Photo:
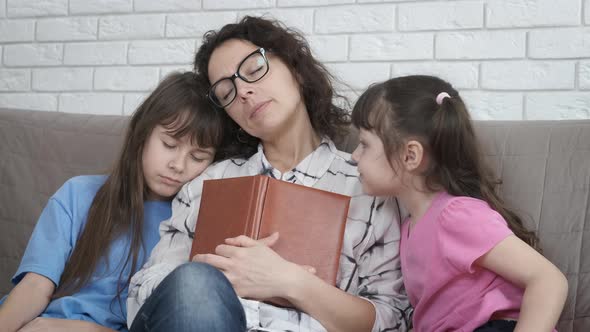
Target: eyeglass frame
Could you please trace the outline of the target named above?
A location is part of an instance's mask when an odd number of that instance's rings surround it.
[[[254,83],[262,79],[268,73],[270,69],[270,65],[268,60],[266,56],[266,50],[262,47],[260,47],[243,58],[238,65],[235,73],[229,76],[221,78],[211,85],[211,86],[208,90],[206,95],[210,102],[214,104],[215,106],[220,108],[224,108],[232,104],[238,95],[237,88],[235,81],[238,78],[245,82],[250,83]],[[248,80],[239,73],[242,65],[246,62],[246,60],[252,56],[258,52],[264,60],[266,65],[266,70],[258,79],[251,81]],[[213,92],[215,87],[221,82],[228,79],[231,81],[235,91],[234,97],[227,104],[223,106],[219,103],[214,100],[214,98],[217,99],[212,92]]]

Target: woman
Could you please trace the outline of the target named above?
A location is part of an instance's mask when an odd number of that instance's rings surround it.
[[[395,200],[363,196],[357,171],[348,154],[337,150],[332,140],[345,133],[349,125],[348,112],[332,104],[333,91],[329,75],[323,66],[314,59],[304,38],[272,21],[246,16],[239,23],[226,25],[220,31],[207,33],[195,59],[195,70],[210,81],[208,96],[218,110],[228,115],[234,128],[232,149],[227,152],[232,158],[212,166],[202,175],[183,188],[174,203],[172,218],[164,225],[168,228],[145,267],[132,278],[128,303],[131,331],[156,330],[195,331],[367,331],[406,330],[411,309],[403,292],[398,253],[399,235],[399,211]],[[281,258],[270,247],[280,239],[280,233],[258,241],[242,236],[228,240],[218,247],[215,254],[197,255],[187,264],[194,224],[197,217],[203,180],[263,174],[286,181],[352,196],[342,251],[337,287],[326,284],[310,272],[310,268],[298,266]],[[279,308],[261,301],[273,297],[284,298],[293,304],[295,308]]]

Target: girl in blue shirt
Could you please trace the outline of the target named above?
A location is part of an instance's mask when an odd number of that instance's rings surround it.
[[[130,277],[140,268],[159,239],[159,223],[171,216],[171,201],[183,185],[198,175],[221,154],[216,149],[221,143],[223,136],[222,113],[212,110],[205,99],[205,93],[199,78],[192,72],[172,74],[163,80],[132,116],[119,158],[109,175],[79,176],[68,180],[50,199],[39,219],[18,269],[12,281],[16,286],[0,303],[0,325],[3,331],[54,331],[61,330],[108,331],[113,330],[126,331],[126,311],[125,302]]]

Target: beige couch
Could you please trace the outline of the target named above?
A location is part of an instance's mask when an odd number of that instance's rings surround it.
[[[477,122],[477,132],[484,145],[486,157],[504,181],[501,190],[502,196],[527,217],[528,225],[539,232],[545,255],[567,275],[569,282],[569,297],[558,327],[559,331],[590,331],[590,120],[575,121],[521,122]],[[68,178],[80,174],[91,174],[107,170],[117,153],[127,118],[119,116],[80,115],[7,109],[0,109],[0,297],[11,289],[10,279],[17,267],[37,218],[50,195]],[[351,138],[344,147],[349,150],[353,147],[355,139]]]

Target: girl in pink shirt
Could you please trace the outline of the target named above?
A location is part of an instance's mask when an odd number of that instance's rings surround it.
[[[364,190],[369,195],[396,196],[409,211],[409,216],[402,225],[401,247],[400,252],[404,282],[410,301],[414,308],[413,319],[414,330],[418,332],[455,331],[553,331],[564,305],[567,293],[567,281],[562,273],[538,252],[538,240],[534,233],[526,230],[520,218],[512,212],[494,190],[498,182],[482,160],[469,114],[458,92],[448,83],[438,78],[429,76],[408,76],[392,79],[370,87],[357,101],[352,114],[353,124],[360,129],[360,143],[351,157],[357,162]]]

